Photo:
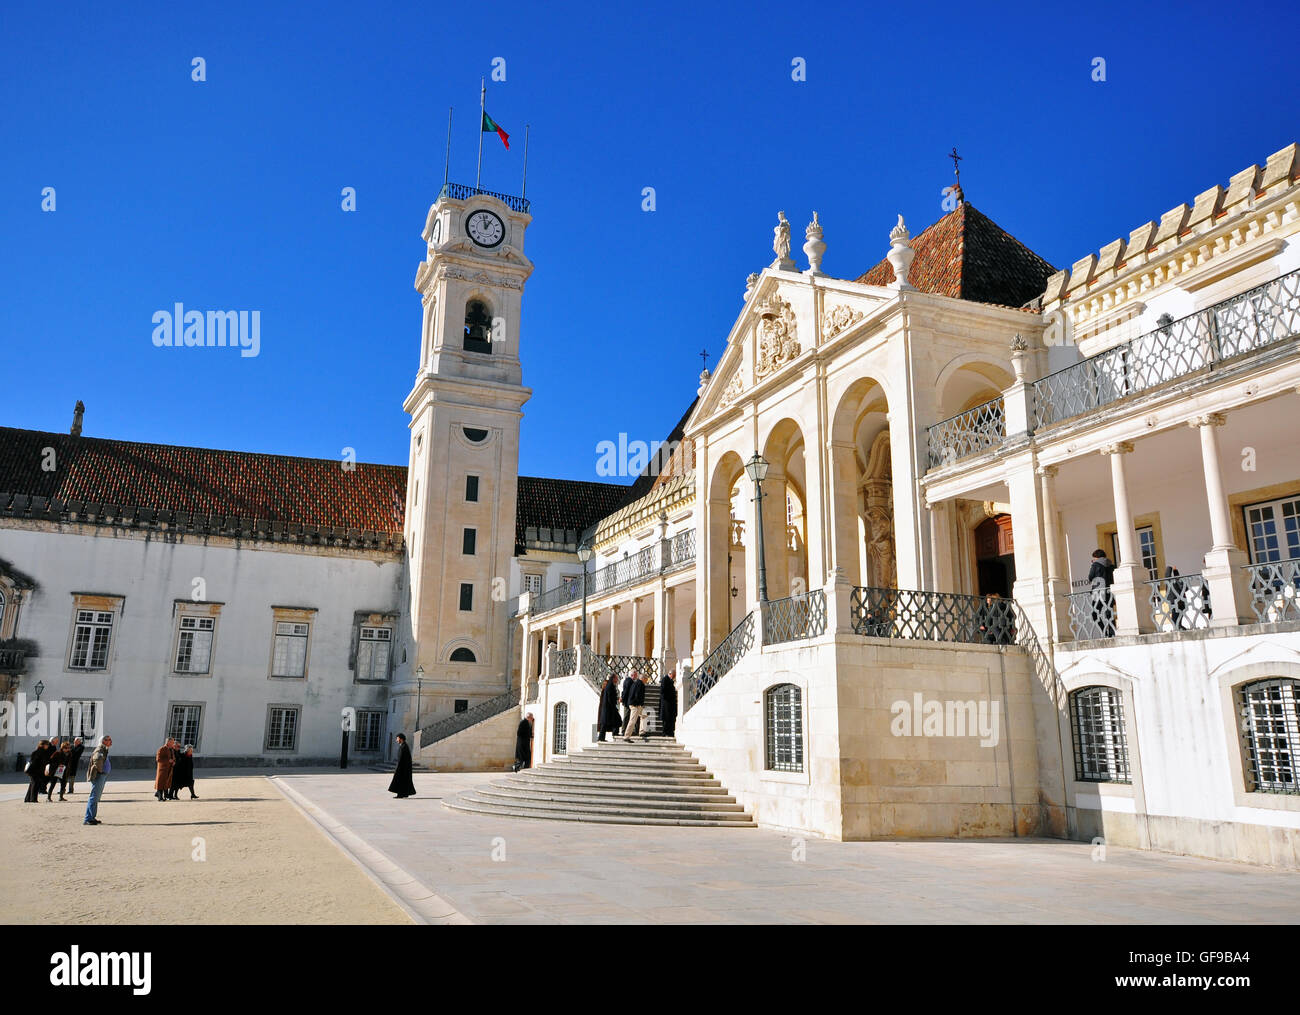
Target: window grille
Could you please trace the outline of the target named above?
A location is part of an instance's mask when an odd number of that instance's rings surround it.
[[[265,750],[276,750],[293,751],[296,747],[296,738],[300,710],[295,707],[271,707],[269,714]]]
[[[803,772],[802,715],[801,689],[793,684],[784,684],[770,689],[766,694],[766,766],[767,770],[798,772]]]
[[[1300,722],[1297,715],[1297,701],[1300,682],[1292,679],[1271,679],[1243,685],[1238,690],[1238,703],[1246,765],[1247,791],[1292,794],[1300,793],[1300,787],[1297,783],[1297,754],[1300,750]]]
[[[206,674],[210,669],[211,650],[215,622],[213,617],[189,617],[181,616],[180,626],[174,672]]]
[[[113,620],[113,612],[78,610],[72,650],[69,662],[69,669],[101,670],[107,667]]]
[[[568,710],[567,703],[561,702],[555,705],[554,710],[553,737],[553,753],[559,755],[567,754],[567,740]]]
[[[355,750],[359,752],[372,752],[381,750],[383,745],[383,728],[385,716],[384,711],[360,710],[357,712]]]
[[[1076,777],[1077,781],[1127,783],[1131,781],[1120,691],[1111,687],[1095,686],[1078,690],[1071,695],[1071,712],[1073,725]]]
[[[305,673],[305,664],[309,632],[309,625],[305,623],[280,622],[276,623],[272,677],[303,677]]]
[[[202,705],[171,705],[168,726],[168,736],[178,740],[182,746],[189,744],[198,747],[201,724]]]

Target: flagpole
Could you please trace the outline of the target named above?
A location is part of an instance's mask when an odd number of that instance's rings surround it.
[[[482,78],[481,85],[480,124],[478,150],[478,167],[476,171],[476,179],[475,190],[480,189],[481,173],[482,141],[483,131],[482,129],[483,123],[482,119],[485,113],[485,78]]]
[[[449,112],[445,162],[443,187],[445,188],[449,181],[449,165],[452,121],[452,113],[453,107],[449,107]]]
[[[526,196],[526,181],[529,137],[530,125],[526,124],[525,146],[523,162],[523,177],[521,185],[521,199]]]

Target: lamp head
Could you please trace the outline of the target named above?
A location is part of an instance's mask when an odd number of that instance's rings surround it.
[[[745,465],[744,470],[751,480],[760,483],[765,479],[770,464],[756,451],[752,458]]]

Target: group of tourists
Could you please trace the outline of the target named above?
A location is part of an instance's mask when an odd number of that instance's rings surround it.
[[[180,789],[189,789],[191,799],[198,798],[195,790],[193,744],[181,746],[179,740],[169,736],[156,753],[156,766],[155,797],[160,801],[175,800]]]
[[[618,688],[612,673],[608,676],[601,687],[597,727],[598,741],[605,742],[607,734],[622,736],[625,742],[631,743],[634,736],[641,732],[643,742],[649,739],[649,725],[645,710],[646,676],[634,668]],[[678,698],[674,672],[669,672],[660,683],[660,722],[662,735],[669,737],[675,736],[675,725],[678,712]],[[622,714],[619,709],[621,700]]]
[[[24,802],[38,802],[42,794],[51,802],[55,786],[59,788],[59,800],[64,801],[67,795],[73,794],[77,769],[85,747],[83,738],[68,739],[54,738],[40,740],[25,767],[30,783]]]

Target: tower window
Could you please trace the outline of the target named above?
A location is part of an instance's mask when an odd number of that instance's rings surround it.
[[[476,657],[472,649],[461,647],[456,649],[450,654],[449,661],[454,662],[465,662],[472,663],[476,662]],[[461,709],[456,710],[461,712]]]
[[[464,346],[465,351],[491,354],[491,335],[492,321],[485,304],[477,300],[472,300],[467,304],[465,317]]]
[[[465,498],[466,502],[478,502],[479,498],[479,477],[471,475],[466,477],[465,492]]]
[[[473,607],[473,587],[472,583],[465,582],[460,583],[459,602],[459,609],[462,611],[472,611]]]
[[[463,546],[462,551],[464,555],[475,555],[476,551],[476,530],[473,528],[465,528],[463,531]]]
[[[488,438],[488,430],[479,428],[462,427],[466,439],[473,443],[481,443]]]

